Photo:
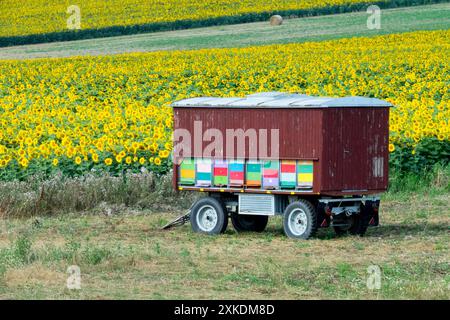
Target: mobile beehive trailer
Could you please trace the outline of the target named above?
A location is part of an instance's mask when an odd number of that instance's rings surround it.
[[[210,234],[218,234],[226,230],[229,216],[236,231],[263,231],[267,224],[269,216],[283,215],[285,233],[288,237],[306,239],[312,236],[318,228],[333,226],[337,234],[348,233],[363,235],[368,227],[378,225],[379,194],[385,191],[388,185],[388,125],[390,104],[378,99],[358,97],[333,98],[269,92],[251,95],[244,98],[193,98],[174,102],[174,187],[178,190],[205,192],[209,196],[200,198],[191,208],[189,217],[194,231]]]

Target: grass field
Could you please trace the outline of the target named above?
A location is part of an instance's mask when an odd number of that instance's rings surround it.
[[[280,27],[272,27],[266,22],[253,23],[178,31],[164,32],[96,39],[0,48],[0,59],[24,59],[44,57],[64,57],[78,55],[104,55],[128,52],[134,52],[225,47],[237,47],[281,43],[299,43],[309,41],[320,41],[358,36],[372,36],[421,30],[450,29],[450,3],[382,10],[382,28],[378,30],[368,30],[366,24],[368,15],[364,12],[288,20]]]
[[[169,231],[160,231],[159,227],[181,212],[158,214],[126,211],[110,216],[99,214],[70,214],[47,218],[43,217],[23,220],[11,219],[0,221],[0,299],[88,298],[93,299],[170,299],[232,299],[323,299],[367,299],[450,299],[449,226],[449,193],[427,194],[387,194],[382,204],[380,227],[369,230],[366,237],[336,237],[331,230],[322,230],[316,239],[308,241],[293,241],[283,235],[280,218],[273,218],[267,230],[260,234],[236,234],[230,225],[225,235],[214,237],[193,234],[188,225]],[[81,290],[66,289],[67,269],[71,264],[81,267]],[[367,270],[370,265],[380,266],[382,273],[380,290],[369,290],[366,286],[368,274]]]
[[[24,1],[2,0],[1,4],[0,25],[0,37],[33,35],[40,34],[49,34],[68,31],[66,21],[69,16],[67,11],[69,6],[74,4],[80,8],[80,28],[94,31],[114,27],[129,27],[146,26],[158,23],[175,27],[188,23],[187,28],[195,21],[207,23],[210,19],[232,17],[241,18],[243,22],[253,21],[264,14],[269,14],[275,12],[305,12],[311,14],[325,12],[338,12],[342,10],[350,10],[356,6],[361,8],[364,3],[371,3],[371,0],[241,0],[199,0],[195,1],[185,0],[167,0],[163,2],[156,0],[79,0],[75,2],[67,0],[30,0]],[[376,3],[382,6],[401,6],[427,2],[428,1],[392,0],[381,0]],[[233,23],[226,20],[224,22]]]
[[[199,0],[195,1],[183,0],[168,0],[164,2],[156,0],[122,0],[96,1],[78,0],[75,6],[69,0],[31,0],[19,2],[12,0],[3,0],[0,18],[0,46],[12,46],[22,44],[42,43],[86,39],[151,32],[197,28],[209,26],[226,25],[262,21],[268,21],[271,16],[275,14],[303,17],[348,12],[365,11],[369,5],[376,5],[383,9],[447,2],[448,0],[287,0]],[[72,30],[74,26],[78,30]]]

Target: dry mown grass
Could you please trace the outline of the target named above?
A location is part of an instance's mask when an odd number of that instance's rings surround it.
[[[209,237],[192,233],[188,225],[168,232],[158,228],[177,214],[173,213],[128,215],[126,211],[112,216],[96,215],[70,215],[42,218],[1,220],[0,247],[0,298],[91,298],[96,299],[119,298],[157,299],[164,298],[237,299],[258,298],[278,299],[353,298],[450,299],[449,250],[449,193],[431,196],[416,195],[395,196],[389,195],[383,204],[382,227],[370,230],[365,238],[349,237],[336,238],[330,230],[322,230],[316,239],[309,241],[292,241],[283,236],[280,218],[274,218],[265,232],[260,234],[236,234],[230,226],[225,236]],[[67,267],[73,264],[79,265],[82,273],[82,290],[72,291],[65,288]],[[382,271],[382,290],[369,290],[366,286],[368,265],[378,265]]]

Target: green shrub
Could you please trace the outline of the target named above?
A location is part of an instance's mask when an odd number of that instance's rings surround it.
[[[423,138],[415,147],[409,146],[396,146],[395,151],[390,154],[390,166],[391,170],[395,170],[397,172],[406,174],[411,173],[418,175],[422,175],[423,173],[431,170],[435,165],[446,166],[450,163],[450,141],[447,140],[441,141],[436,138]]]
[[[26,263],[30,262],[31,258],[31,247],[32,243],[28,236],[26,235],[20,235],[16,240],[14,244],[14,248],[13,252],[18,261],[22,263]]]
[[[99,247],[89,247],[91,248],[86,248],[83,252],[83,259],[86,264],[91,265],[97,265],[101,263],[103,261],[111,257],[112,254],[111,251],[105,248]]]

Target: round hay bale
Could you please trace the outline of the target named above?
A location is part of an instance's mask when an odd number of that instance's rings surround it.
[[[277,26],[282,25],[283,21],[283,20],[282,16],[278,15],[273,15],[270,19],[270,25],[275,26]]]

